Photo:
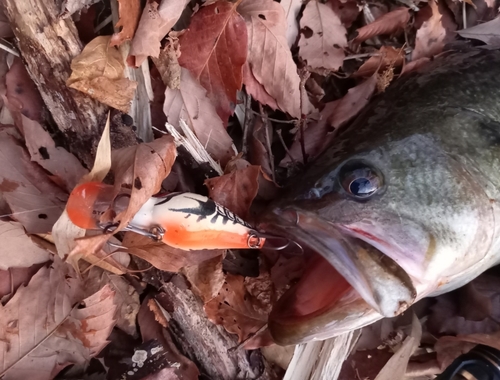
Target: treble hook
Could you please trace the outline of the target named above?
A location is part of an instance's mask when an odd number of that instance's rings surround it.
[[[287,249],[290,249],[293,254],[301,255],[304,251],[301,245],[297,242],[284,237],[269,234],[261,233],[263,232],[254,231],[253,233],[255,237],[261,239],[266,239],[262,249],[267,249],[271,250],[280,251]],[[293,247],[297,248],[300,252],[297,253],[293,251]]]

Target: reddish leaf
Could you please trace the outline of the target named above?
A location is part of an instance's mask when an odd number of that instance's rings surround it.
[[[57,259],[50,268],[44,267],[37,272],[26,287],[19,288],[13,298],[4,306],[0,305],[0,321],[3,345],[0,351],[0,371],[6,371],[4,379],[52,379],[61,369],[73,363],[83,364],[102,350],[114,324],[113,316],[116,309],[113,303],[114,294],[107,286],[83,301],[86,307],[77,309],[72,306],[82,300],[81,284],[67,272],[68,267]]]
[[[22,285],[26,286],[32,278],[44,264],[37,264],[31,266],[27,268],[11,268],[8,270],[0,270],[0,299],[2,303],[6,303],[8,296],[12,296],[16,292],[18,288]]]
[[[300,22],[301,32],[301,36],[299,42],[299,54],[313,70],[318,69],[336,71],[342,66],[345,55],[344,50],[347,45],[346,30],[338,17],[330,7],[317,1],[310,1],[306,6]]]
[[[205,304],[207,302],[216,297],[222,286],[225,278],[222,268],[222,255],[220,255],[205,261],[197,265],[189,266],[184,268],[183,271],[191,285],[191,290],[202,299]]]
[[[186,251],[168,246],[162,243],[157,243],[146,237],[131,233],[126,233],[123,242],[123,246],[127,248],[127,252],[149,262],[151,264],[158,269],[170,272],[177,272],[182,268],[195,265],[215,257],[221,256],[223,252],[219,250],[210,250]]]
[[[245,87],[246,92],[250,95],[257,101],[264,105],[270,106],[274,111],[279,108],[277,103],[275,99],[267,92],[262,84],[257,81],[250,68],[250,67],[247,61],[243,66],[243,80]]]
[[[376,72],[381,72],[385,70],[389,67],[398,67],[402,66],[405,60],[405,54],[403,49],[396,49],[390,46],[382,46],[379,50],[378,54],[369,58],[358,70],[353,76],[356,77],[362,76],[365,77],[372,76]]]
[[[207,95],[216,106],[217,113],[226,124],[228,117],[233,114],[236,101],[236,92],[241,89],[242,81],[242,67],[247,58],[247,33],[245,21],[236,10],[239,2],[233,3],[225,1],[219,1],[204,7],[192,17],[189,29],[180,38],[181,48],[180,65],[188,69],[207,91]]]
[[[237,215],[244,219],[247,217],[249,209],[258,191],[258,179],[260,171],[260,166],[249,166],[246,168],[237,170],[229,174],[213,178],[207,179],[205,183],[209,190],[209,196],[215,201],[226,207]]]
[[[212,157],[224,164],[231,158],[234,153],[232,149],[232,140],[223,125],[222,121],[217,114],[213,105],[206,96],[206,91],[192,76],[187,69],[182,69],[181,74],[181,81],[179,90],[167,88],[165,94],[164,112],[167,116],[169,123],[179,128],[179,119],[183,119],[194,132],[196,136]]]
[[[355,43],[360,43],[366,40],[379,35],[388,35],[393,34],[402,30],[406,27],[410,19],[409,9],[405,7],[400,7],[380,17],[373,22],[358,29],[356,38],[354,40]]]
[[[8,128],[0,131],[0,169],[0,192],[13,213],[12,218],[22,223],[28,233],[46,233],[51,231],[53,225],[60,216],[67,198],[67,194],[49,180],[44,170],[37,164],[31,161],[29,156],[19,140],[13,136],[17,134],[13,128]]]
[[[132,66],[139,67],[148,56],[158,57],[160,50],[160,42],[175,24],[180,17],[189,0],[162,0],[159,6],[157,1],[153,0],[148,0],[141,16],[134,38],[133,38],[129,55],[134,58]]]
[[[342,23],[346,28],[350,28],[352,24],[357,18],[362,8],[356,1],[350,0],[345,1],[343,0],[330,0],[329,3],[335,13],[339,16]]]
[[[238,7],[238,11],[245,19],[247,25],[249,45],[248,60],[252,73],[258,82],[262,84],[268,94],[275,99],[280,109],[297,118],[301,117],[300,90],[300,79],[286,39],[286,21],[284,11],[281,5],[271,0],[243,0]]]
[[[416,35],[415,48],[412,54],[412,60],[414,61],[424,57],[431,57],[442,52],[443,48],[445,44],[454,40],[455,36],[456,25],[442,1],[438,3],[434,0],[430,0],[428,5],[419,12],[418,17],[425,20],[417,31]]]
[[[116,25],[117,28],[121,27],[122,28],[119,33],[115,33],[111,38],[110,42],[110,46],[114,46],[121,45],[124,41],[131,40],[133,37],[140,18],[141,6],[140,0],[118,0],[119,4],[119,14],[120,18]]]

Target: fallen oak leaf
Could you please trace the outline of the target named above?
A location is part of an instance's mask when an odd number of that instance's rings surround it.
[[[162,0],[160,6],[156,0],[148,0],[146,4],[141,17],[134,37],[132,41],[128,62],[132,66],[139,67],[148,56],[158,57],[160,52],[160,42],[175,24],[179,19],[183,11],[189,2],[189,0]]]
[[[49,253],[35,244],[25,231],[21,224],[17,222],[8,222],[0,220],[0,237],[2,242],[2,246],[0,250],[0,270],[5,270],[16,267],[29,267],[35,264],[43,263],[49,261],[50,257]]]
[[[139,22],[141,11],[141,4],[140,0],[118,0],[119,6],[119,20],[116,25],[116,28],[121,27],[120,32],[113,34],[110,40],[110,46],[117,46],[121,45],[124,41],[131,40],[133,37],[137,26]]]
[[[167,117],[170,124],[179,129],[180,119],[185,120],[198,139],[212,157],[223,165],[230,160],[234,153],[232,147],[233,143],[214,107],[206,95],[206,90],[195,80],[187,69],[182,68],[180,87],[178,90],[167,88],[165,94],[164,112]]]
[[[404,29],[407,25],[410,19],[409,8],[403,7],[399,7],[390,12],[385,14],[377,19],[373,22],[362,27],[357,30],[357,35],[353,41],[355,43],[360,43],[378,35],[388,35],[396,33]]]
[[[85,308],[77,309],[73,306],[82,300],[81,283],[67,272],[68,268],[57,257],[51,267],[42,267],[32,278],[26,287],[21,287],[5,306],[0,305],[1,342],[0,347],[0,371],[5,379],[14,379],[27,378],[40,380],[51,379],[65,367],[71,364],[83,364],[99,353],[107,343],[107,339],[114,324],[113,316],[116,308],[113,303],[114,293],[106,286],[97,293],[83,301]]]
[[[300,21],[301,35],[299,42],[299,56],[306,61],[313,71],[337,71],[343,64],[345,56],[344,49],[347,45],[346,30],[339,18],[330,7],[317,1],[310,1],[306,6]]]
[[[181,47],[181,54],[179,58],[179,64],[183,67],[187,68],[206,90],[208,98],[215,104],[217,112],[225,124],[234,111],[236,100],[236,92],[242,88],[242,67],[247,58],[247,48],[248,40],[245,19],[236,11],[240,1],[233,3],[222,0],[203,7],[193,15],[189,28],[179,39]]]
[[[125,77],[125,63],[119,50],[114,47],[109,46],[111,36],[98,36],[83,48],[81,54],[74,58],[71,64],[72,75],[67,79],[66,84],[70,87],[85,93],[91,97],[103,103],[126,113],[129,112],[132,100],[138,83],[130,80]]]
[[[268,94],[275,99],[280,109],[296,118],[300,118],[301,114],[300,93],[300,79],[286,39],[286,22],[284,10],[280,4],[271,0],[243,0],[237,8],[238,12],[244,17],[247,25],[249,46],[248,57],[248,62],[252,73],[258,82],[262,84]]]

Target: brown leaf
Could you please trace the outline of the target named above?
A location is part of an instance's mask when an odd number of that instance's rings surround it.
[[[381,72],[385,70],[389,67],[399,67],[403,65],[405,58],[405,54],[403,49],[396,49],[390,46],[382,46],[379,50],[378,54],[371,57],[353,74],[353,77],[365,77],[372,76],[376,72]]]
[[[217,114],[214,107],[210,101],[206,96],[206,91],[192,76],[187,69],[182,69],[181,74],[181,78],[180,89],[176,90],[166,88],[165,95],[164,112],[167,116],[168,122],[179,129],[179,119],[183,119],[194,132],[196,136],[212,157],[224,164],[233,156],[232,144],[232,140],[225,129],[222,121]]]
[[[249,209],[258,191],[258,181],[260,170],[260,166],[249,166],[246,168],[237,170],[229,174],[205,180],[205,184],[208,188],[210,198],[227,208],[243,219],[247,217]]]
[[[248,41],[245,20],[236,10],[239,2],[233,3],[222,0],[203,7],[193,16],[188,30],[179,38],[181,46],[181,55],[179,59],[180,65],[188,69],[191,73],[207,91],[208,98],[215,104],[217,112],[226,125],[229,116],[233,114],[236,103],[236,92],[242,88],[242,67],[247,58],[247,47]]]
[[[279,109],[278,105],[273,97],[267,92],[262,84],[257,81],[250,68],[250,67],[247,61],[243,66],[243,83],[245,84],[245,88],[246,92],[250,95],[257,101],[262,104],[270,107],[274,110]]]
[[[280,109],[296,118],[301,117],[300,92],[300,79],[297,72],[297,68],[290,51],[286,37],[286,22],[284,10],[280,4],[271,0],[243,0],[238,7],[238,11],[245,19],[247,25],[249,45],[248,62],[252,73],[258,82],[262,84],[268,94],[275,99]]]
[[[329,145],[334,137],[333,131],[343,125],[357,115],[366,106],[374,92],[377,84],[377,77],[375,74],[357,86],[351,88],[344,97],[335,101],[326,104],[325,108],[321,112],[321,119],[316,123],[307,128],[304,133],[304,142],[306,153],[310,158],[316,157],[324,151]],[[292,157],[297,161],[302,162],[302,155],[300,139],[300,131],[289,150]],[[289,165],[293,160],[287,155],[280,163],[281,166]]]
[[[160,270],[171,272],[178,272],[181,268],[198,264],[205,261],[222,255],[222,251],[218,250],[185,251],[177,248],[174,248],[162,243],[157,243],[146,237],[129,232],[124,235],[123,246],[127,248],[127,252],[141,258]]]
[[[33,120],[42,122],[42,113],[44,106],[43,101],[33,81],[29,75],[21,59],[15,56],[13,63],[5,77],[6,95],[9,110],[13,113],[19,113]]]
[[[148,0],[144,9],[131,45],[130,53],[129,54],[135,58],[133,66],[139,67],[148,56],[158,57],[160,50],[160,42],[175,24],[180,17],[189,0],[162,0],[160,5],[154,0]]]
[[[77,57],[74,58],[71,64],[72,72],[66,83],[70,87],[85,93],[95,99],[107,105],[127,113],[129,110],[138,83],[125,78],[125,63],[121,54],[117,48],[109,46],[111,36],[99,36],[90,42]]]
[[[360,12],[363,6],[357,4],[357,2],[352,0],[330,0],[328,4],[332,7],[333,11],[339,16],[342,23],[346,28],[350,28],[353,22],[357,19]]]
[[[85,295],[90,295],[96,292],[105,286],[109,286],[115,293],[114,301],[117,308],[116,319],[116,326],[128,334],[133,336],[137,336],[136,319],[140,306],[139,295],[133,286],[128,283],[123,276],[118,276],[105,271],[100,268],[94,267],[90,269],[85,285]]]
[[[181,68],[178,61],[178,57],[180,54],[180,48],[177,40],[171,40],[160,53],[158,58],[152,58],[153,61],[161,77],[164,84],[171,89],[176,90],[180,88],[181,74]],[[164,98],[165,87],[164,87],[161,96]],[[165,125],[157,123],[158,127]],[[163,98],[162,104],[163,105],[164,100]],[[162,114],[164,118],[163,111]]]
[[[401,31],[406,27],[410,19],[409,8],[403,7],[399,7],[390,12],[385,14],[377,19],[373,22],[358,29],[357,31],[357,35],[353,42],[356,43],[360,43],[378,35],[390,35]]]
[[[29,156],[19,140],[13,136],[17,135],[11,127],[0,131],[0,169],[0,192],[13,213],[12,218],[22,223],[28,233],[44,233],[49,232],[63,210],[67,195],[49,179],[43,169],[37,164],[31,161]]]
[[[299,54],[313,70],[323,69],[324,70],[336,71],[343,65],[343,61],[345,57],[344,49],[347,45],[346,30],[339,18],[330,7],[317,1],[310,1],[306,6],[300,21],[301,35],[299,42]]]
[[[26,142],[26,146],[31,155],[31,159],[37,163],[53,175],[52,179],[63,187],[69,192],[73,189],[84,175],[88,172],[81,164],[77,158],[62,147],[57,147],[49,133],[43,129],[39,123],[22,116],[22,126]]]
[[[500,17],[498,17],[493,20],[480,24],[474,26],[466,29],[461,30],[457,32],[461,37],[466,38],[472,39],[479,40],[491,46],[500,46]]]
[[[431,57],[442,52],[443,48],[445,44],[454,40],[455,36],[456,25],[442,1],[438,3],[434,0],[430,0],[428,5],[418,13],[418,17],[424,20],[421,27],[417,30],[415,44],[415,48],[412,54],[412,61],[425,57]]]
[[[285,11],[285,15],[287,23],[286,37],[289,47],[292,47],[296,40],[298,35],[299,30],[297,20],[303,1],[301,0],[282,0],[280,3]]]
[[[207,302],[216,297],[222,286],[225,278],[222,268],[222,254],[205,261],[197,265],[194,265],[183,268],[183,272],[191,285],[191,290],[202,299],[205,304]]]
[[[264,326],[267,322],[267,305],[263,305],[259,300],[251,295],[245,286],[243,277],[228,274],[218,295],[209,302],[205,304],[205,310],[209,319],[214,323],[223,325],[226,330],[231,333],[237,334],[240,342],[247,338],[251,334],[256,332]]]
[[[118,0],[119,6],[119,14],[120,18],[116,25],[116,28],[120,27],[122,28],[119,33],[115,33],[111,38],[110,42],[110,46],[114,46],[121,45],[124,41],[131,40],[133,37],[136,29],[139,22],[141,11],[141,4],[140,0]]]
[[[84,300],[85,307],[78,309],[72,307],[82,299],[81,283],[67,272],[68,267],[56,258],[51,267],[42,267],[33,277],[27,286],[19,288],[13,298],[4,306],[0,305],[1,340],[4,344],[0,352],[0,371],[5,372],[5,379],[35,378],[40,380],[51,379],[61,370],[68,365],[75,363],[83,364],[98,353],[107,344],[106,340],[114,324],[113,317],[115,310],[113,303],[114,294],[107,286],[94,295]]]
[[[25,232],[21,224],[16,222],[8,222],[0,220],[0,237],[2,242],[2,246],[0,250],[0,270],[6,270],[15,267],[29,267],[33,265],[45,262],[50,259],[50,255],[46,250],[41,248],[32,241]]]
[[[0,270],[0,301],[4,304],[8,301],[7,296],[12,296],[17,290],[21,285],[27,285],[32,277],[34,276],[43,265],[44,264],[38,264],[25,268],[11,268],[8,270]]]

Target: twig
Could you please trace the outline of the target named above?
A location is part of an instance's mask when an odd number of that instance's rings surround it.
[[[242,348],[245,344],[256,336],[263,332],[268,326],[268,324],[266,323],[254,333],[249,334],[249,336],[236,346],[229,349],[228,352],[233,352]]]
[[[270,166],[273,182],[275,182],[275,176],[274,157],[272,153],[271,144],[271,137],[269,133],[272,127],[270,125],[268,117],[261,104],[259,104],[259,106],[265,130],[266,144],[266,148],[268,152],[268,155]]]
[[[462,13],[463,19],[463,29],[466,29],[467,27],[467,21],[466,16],[467,18],[466,9],[466,1],[464,1],[462,2],[463,6],[463,15]]]
[[[292,161],[292,163],[295,165],[297,163],[296,161],[287,147],[282,136],[281,131],[282,130],[276,130],[276,132],[282,145],[285,150],[285,151]]]
[[[241,150],[243,154],[243,158],[245,158],[247,154],[248,149],[247,147],[248,143],[248,139],[250,132],[250,125],[252,121],[252,113],[254,112],[251,108],[251,104],[252,98],[250,94],[246,94],[245,99],[245,110],[243,126],[242,150]]]
[[[296,122],[296,120],[282,120],[271,118],[267,116],[265,116],[266,119],[270,121],[275,122],[287,124],[295,124]],[[249,110],[254,114],[259,116],[262,118],[264,118],[261,113],[253,110]]]
[[[18,57],[20,57],[20,55],[18,51],[9,43],[2,38],[0,40],[0,49],[4,50]]]
[[[303,160],[304,165],[308,164],[307,163],[307,157],[305,147],[305,137],[304,132],[305,130],[306,118],[302,116],[308,113],[304,106],[304,98],[308,99],[307,98],[307,94],[305,88],[305,84],[307,80],[311,74],[307,69],[300,69],[300,103],[301,117],[298,123],[299,128],[300,132],[300,141]]]
[[[0,374],[0,378],[8,371],[22,360],[24,359],[36,349],[41,345],[49,338],[53,335],[58,328],[68,319],[71,314],[76,308],[78,306],[78,302],[76,305],[74,305],[65,318],[60,321],[50,332],[49,334],[33,347],[27,352],[24,354],[16,361],[3,370]]]

